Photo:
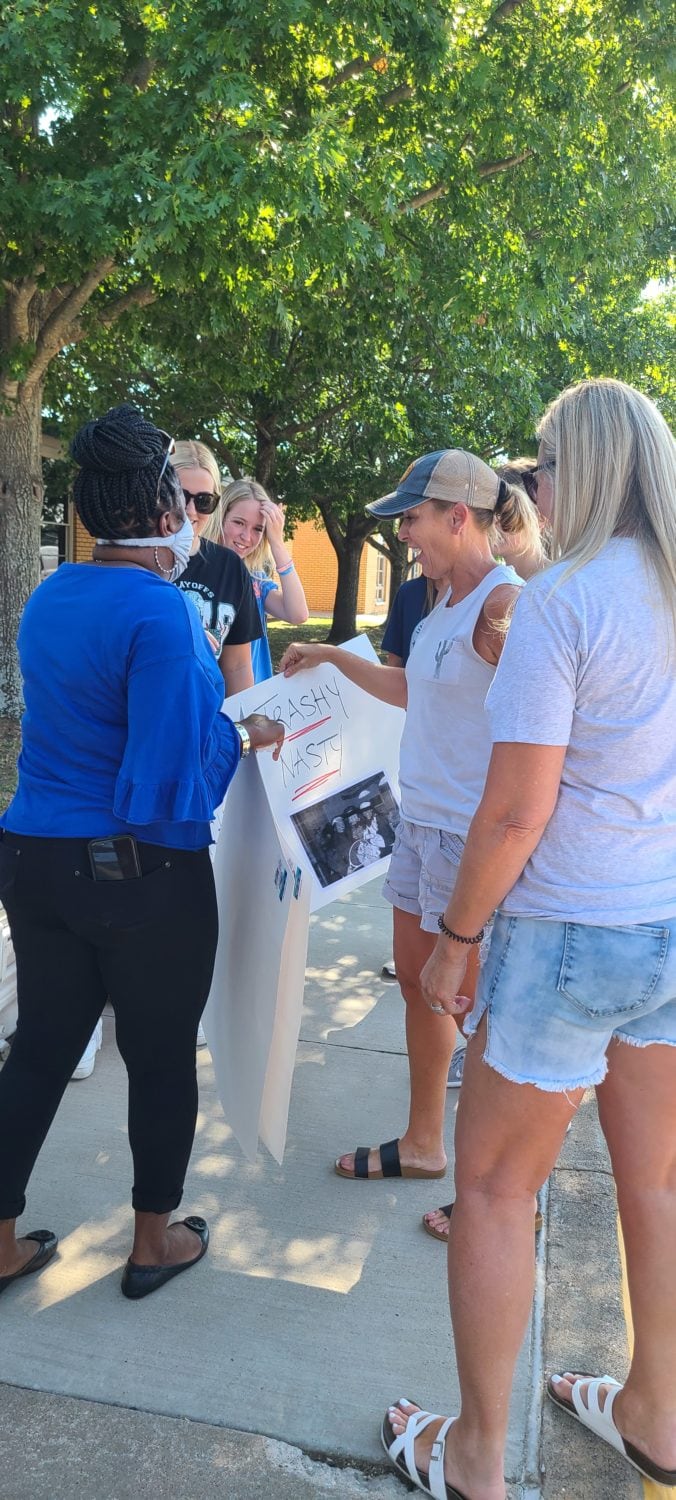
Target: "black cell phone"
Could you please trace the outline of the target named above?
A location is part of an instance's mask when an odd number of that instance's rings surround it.
[[[142,873],[136,840],[132,836],[121,835],[112,837],[91,840],[88,845],[89,858],[93,881],[118,881],[139,878]]]

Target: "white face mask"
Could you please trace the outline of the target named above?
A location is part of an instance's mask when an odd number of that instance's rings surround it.
[[[191,522],[187,516],[177,533],[170,533],[162,537],[97,539],[98,545],[106,545],[130,547],[165,547],[172,551],[177,560],[169,573],[163,572],[170,582],[174,583],[184,572],[188,564],[194,537],[194,530]]]

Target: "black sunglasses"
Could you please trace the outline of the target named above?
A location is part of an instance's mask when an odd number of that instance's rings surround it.
[[[221,498],[220,492],[207,492],[193,493],[186,490],[182,486],[184,499],[187,507],[189,501],[193,503],[197,512],[202,515],[212,515],[216,510]]]
[[[533,503],[537,506],[538,483],[537,474],[544,470],[554,470],[556,465],[554,460],[548,460],[522,473],[521,477],[524,489]]]
[[[522,471],[520,478],[524,489],[529,498],[535,506],[537,503],[537,481],[535,469]]]

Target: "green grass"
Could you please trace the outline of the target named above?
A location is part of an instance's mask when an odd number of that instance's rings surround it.
[[[295,641],[303,642],[325,641],[330,627],[330,616],[311,616],[303,626],[293,626],[280,622],[268,622],[268,632],[273,665],[276,671],[281,658],[288,645]],[[357,619],[357,633],[367,633],[376,652],[380,652],[382,637],[385,625],[385,617],[364,616]]]

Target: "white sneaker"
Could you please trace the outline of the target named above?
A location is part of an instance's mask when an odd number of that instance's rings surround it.
[[[464,1068],[466,1049],[466,1045],[460,1045],[455,1048],[451,1059],[447,1083],[447,1088],[460,1088],[462,1083]]]
[[[82,1080],[91,1076],[94,1070],[96,1059],[96,1055],[102,1044],[102,1020],[99,1019],[93,1034],[77,1066],[71,1076],[73,1080]]]
[[[208,1045],[206,1036],[201,1021],[198,1027],[197,1039],[196,1044],[197,1048],[205,1047]]]

